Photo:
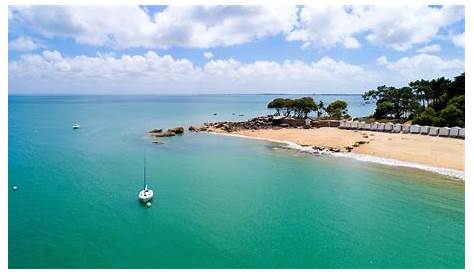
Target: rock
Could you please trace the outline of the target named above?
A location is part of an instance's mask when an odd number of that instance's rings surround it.
[[[150,129],[149,133],[158,133],[162,132],[162,129],[160,128],[156,128],[151,130]]]
[[[174,128],[168,129],[168,132],[172,132],[176,134],[180,134],[184,133],[184,128],[182,127],[178,127]]]
[[[164,132],[156,133],[152,134],[153,137],[169,137],[176,136],[176,133],[171,131],[166,131],[168,132]]]
[[[288,128],[289,126],[289,124],[285,123],[283,123],[279,125],[283,128]]]
[[[207,130],[207,126],[191,126],[187,129],[190,131],[205,131]]]
[[[216,114],[218,113],[213,113],[214,116],[218,115]]]
[[[305,129],[309,129],[312,127],[309,125],[304,125],[303,128]]]

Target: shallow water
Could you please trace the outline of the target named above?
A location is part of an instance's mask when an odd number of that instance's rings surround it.
[[[151,145],[144,133],[149,128],[188,125],[211,120],[237,120],[268,112],[264,106],[273,96],[241,96],[125,97],[89,96],[85,97],[9,97],[9,268],[464,268],[464,182],[420,170],[393,167],[328,156],[315,156],[285,149],[275,143],[206,134],[189,134],[168,139],[164,145]],[[151,208],[144,208],[136,199],[142,183],[143,150],[147,153],[149,186],[157,193]],[[370,113],[371,109],[351,97],[355,111]],[[82,129],[73,132],[71,125],[77,121]],[[12,185],[18,185],[18,191],[12,191]],[[240,117],[231,112],[246,114]]]

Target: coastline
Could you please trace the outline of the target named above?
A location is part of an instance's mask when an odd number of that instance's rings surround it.
[[[295,140],[287,140],[292,138],[283,139],[281,138],[273,138],[263,130],[242,130],[233,133],[229,133],[222,131],[208,131],[207,133],[219,135],[265,141],[283,144],[289,149],[292,149],[307,153],[327,154],[336,157],[342,157],[356,160],[393,166],[413,168],[423,170],[458,179],[465,181],[464,165],[461,169],[452,168],[444,166],[430,164],[430,163],[418,161],[409,161],[402,159],[398,159],[394,157],[385,157],[374,151],[367,150],[367,145],[363,145],[352,152],[335,152],[327,150],[322,151],[314,148],[310,145],[299,142],[295,142]],[[293,129],[296,131],[308,131],[308,129]],[[441,138],[417,135],[415,136],[430,138]],[[464,162],[464,153],[461,161]],[[273,130],[274,132],[283,130]],[[348,131],[340,130],[343,132],[350,132]],[[330,129],[334,131],[339,129]],[[388,133],[379,133],[383,135]],[[413,135],[405,135],[409,137]],[[388,138],[393,138],[393,135]]]

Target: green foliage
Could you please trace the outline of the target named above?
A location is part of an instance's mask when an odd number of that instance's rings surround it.
[[[434,110],[433,108],[429,107],[426,109],[418,115],[413,119],[413,124],[424,125],[433,125],[434,121],[433,119],[437,116],[437,114]],[[440,122],[442,121],[438,121],[436,122]]]
[[[284,99],[282,98],[275,98],[277,99],[273,99],[269,104],[268,102],[267,108],[271,109],[275,109],[276,111],[276,115],[280,115],[285,105],[284,103]]]
[[[376,109],[374,115],[375,118],[380,119],[387,117],[389,114],[393,112],[393,109],[392,104],[391,104],[387,101],[381,101],[376,103]]]
[[[373,117],[377,119],[389,119],[402,120],[413,119],[413,123],[424,125],[447,126],[464,126],[465,120],[465,74],[463,73],[455,77],[453,81],[443,77],[430,80],[419,80],[411,82],[405,87],[397,88],[393,87],[381,86],[374,90],[370,90],[363,94],[362,96],[365,101],[375,101],[376,107]]]
[[[335,118],[340,119],[345,116],[347,115],[347,104],[345,101],[341,100],[336,100],[327,106],[326,111],[331,118]]]
[[[281,98],[277,98],[271,101],[267,106],[268,108],[276,110],[276,115],[280,115],[289,116],[293,113],[294,117],[301,118],[307,118],[309,113],[315,111],[318,113],[322,112],[318,106],[322,104],[321,100],[319,105],[314,102],[313,98],[309,97],[303,97],[297,99]]]
[[[376,110],[374,114],[374,118],[395,118],[393,119],[407,118],[411,115],[415,108],[417,108],[419,104],[413,104],[416,100],[416,98],[412,91],[412,88],[408,87],[396,88],[394,87],[380,86],[375,90],[371,90],[362,95],[365,101],[376,100]]]
[[[455,104],[449,104],[447,107],[440,112],[440,118],[444,120],[449,127],[456,126],[464,127],[464,114],[462,110],[458,108]]]

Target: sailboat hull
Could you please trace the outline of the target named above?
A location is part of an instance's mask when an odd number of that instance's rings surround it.
[[[144,189],[139,192],[138,197],[140,201],[145,203],[152,200],[154,195],[153,191],[148,189]]]

